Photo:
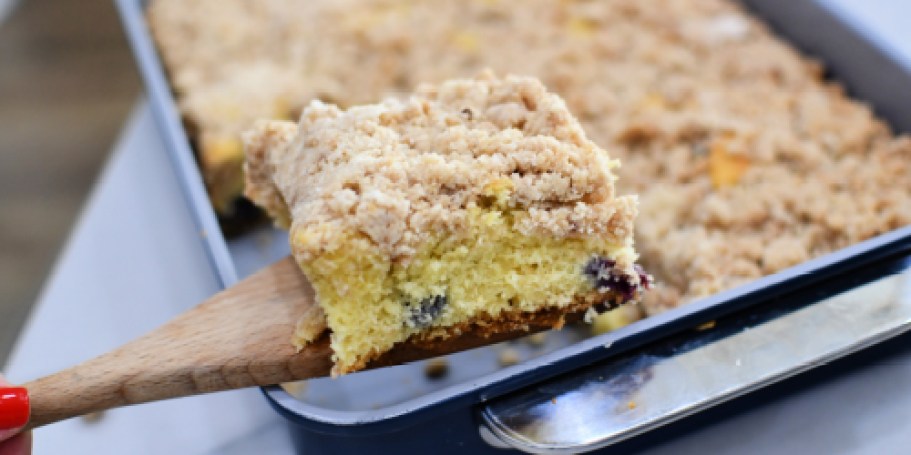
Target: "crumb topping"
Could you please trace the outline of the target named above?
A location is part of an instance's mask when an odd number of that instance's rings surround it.
[[[391,98],[380,104],[359,106],[347,110],[314,100],[303,112],[296,136],[290,140],[290,122],[262,122],[246,136],[248,159],[247,195],[278,215],[287,207],[293,221],[292,232],[306,232],[308,237],[298,244],[302,258],[339,247],[337,242],[342,232],[360,232],[394,261],[409,260],[419,245],[441,230],[456,235],[464,228],[468,211],[477,208],[515,212],[514,228],[524,234],[556,237],[600,236],[619,246],[630,245],[637,200],[633,196],[614,198],[612,169],[619,164],[589,140],[559,97],[549,92],[534,78],[510,76],[500,79],[486,72],[477,78],[448,81],[438,86],[424,85],[407,100]]]
[[[290,226],[290,214],[286,203],[281,193],[272,180],[275,170],[269,153],[280,153],[294,138],[297,133],[297,125],[291,122],[275,121],[260,121],[255,126],[252,133],[247,134],[244,138],[245,160],[244,164],[245,190],[247,197],[254,201],[270,215],[277,225],[286,228]]]

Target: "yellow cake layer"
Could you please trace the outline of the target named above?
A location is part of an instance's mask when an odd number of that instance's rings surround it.
[[[428,328],[452,326],[485,314],[495,316],[504,311],[522,310],[532,312],[547,307],[569,305],[577,295],[591,291],[595,284],[583,271],[593,257],[602,257],[631,265],[636,256],[630,246],[613,244],[597,237],[561,239],[523,235],[512,227],[516,217],[527,216],[522,210],[513,212],[475,208],[468,216],[468,229],[458,237],[449,236],[425,243],[410,261],[403,264],[393,263],[378,253],[374,244],[362,234],[350,233],[341,247],[300,264],[313,285],[332,331],[332,348],[335,355],[336,373],[342,374],[362,368],[372,356],[383,352],[412,335]],[[297,230],[292,233],[292,247],[308,243],[308,235],[318,235],[305,230]],[[308,340],[294,340],[300,346]]]

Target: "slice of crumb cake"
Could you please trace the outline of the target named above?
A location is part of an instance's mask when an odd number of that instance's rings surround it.
[[[492,333],[513,329],[543,312],[565,313],[608,308],[636,299],[649,280],[634,264],[633,221],[638,209],[635,196],[615,197],[612,170],[620,164],[588,139],[559,96],[549,93],[537,79],[511,76],[499,79],[487,72],[475,79],[449,81],[437,86],[423,86],[407,101],[396,100],[345,109],[315,101],[304,110],[299,124],[278,121],[262,122],[246,135],[247,196],[268,211],[280,225],[289,227],[293,255],[314,287],[330,331],[336,375],[358,370],[402,340],[437,341],[468,330]],[[302,347],[325,327],[313,325],[299,328],[295,343]]]

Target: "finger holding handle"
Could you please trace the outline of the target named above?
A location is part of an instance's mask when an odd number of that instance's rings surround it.
[[[0,455],[29,455],[31,451],[31,433],[19,434],[19,432],[28,422],[30,410],[28,394],[25,388],[12,386],[6,382],[2,375],[0,375]]]

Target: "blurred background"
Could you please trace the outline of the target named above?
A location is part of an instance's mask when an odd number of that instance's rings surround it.
[[[0,365],[4,364],[10,349],[58,254],[123,124],[142,90],[112,0],[0,0]]]

